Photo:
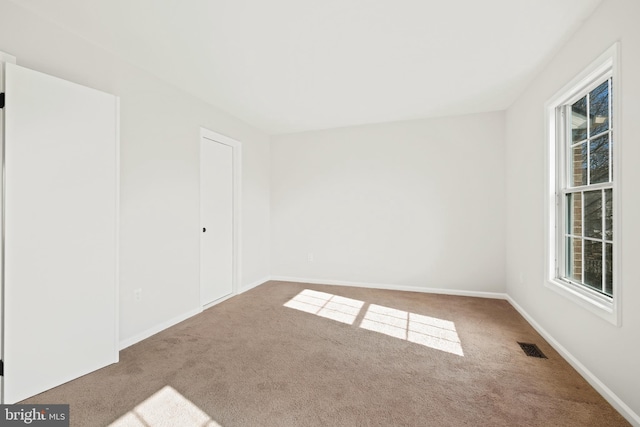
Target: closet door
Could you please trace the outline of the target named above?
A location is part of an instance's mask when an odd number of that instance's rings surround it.
[[[200,244],[200,270],[201,304],[206,307],[210,304],[233,293],[234,246],[233,193],[233,160],[234,150],[232,146],[202,136],[200,146],[200,197],[202,230]]]
[[[5,90],[6,94],[4,151],[5,175],[4,190],[4,339],[3,352],[4,368],[3,403],[14,403],[118,361],[117,322],[118,99],[114,96],[11,64],[5,64]]]

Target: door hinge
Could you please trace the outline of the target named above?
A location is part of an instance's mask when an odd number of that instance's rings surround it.
[[[1,359],[0,362],[0,376],[4,376],[4,363]]]
[[[5,93],[0,93],[0,109],[4,108],[5,104]]]

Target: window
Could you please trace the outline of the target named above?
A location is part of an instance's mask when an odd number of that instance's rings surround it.
[[[618,179],[619,136],[617,98],[619,85],[617,79],[617,45],[614,45],[580,75],[558,93],[546,106],[548,129],[548,160],[547,281],[551,287],[613,323],[619,324],[619,288],[617,269],[618,252],[617,233],[619,226],[617,215],[619,201],[617,189]]]

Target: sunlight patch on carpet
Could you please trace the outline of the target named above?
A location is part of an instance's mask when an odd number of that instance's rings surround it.
[[[381,333],[390,336],[460,356],[464,356],[460,340],[453,322],[428,316],[421,315],[378,305],[371,304],[368,309],[360,325],[361,328]]]
[[[327,293],[305,289],[283,306],[326,318],[350,325],[352,325],[365,302]]]
[[[166,386],[154,394],[110,425],[109,427],[171,427],[175,426],[188,427],[222,427],[197,406],[182,395],[170,386]]]
[[[457,333],[454,322],[374,304],[370,304],[359,326],[364,329],[376,332],[431,348],[464,357],[460,339]],[[363,301],[347,298],[329,293],[306,289],[284,304],[283,306],[343,323],[353,325],[364,305]]]

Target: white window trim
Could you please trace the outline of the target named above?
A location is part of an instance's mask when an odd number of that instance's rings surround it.
[[[619,42],[616,42],[570,82],[561,89],[545,104],[546,164],[545,207],[545,256],[546,264],[544,285],[616,326],[621,326],[621,308],[622,294],[620,260],[621,237],[620,216],[620,191],[621,128],[620,124],[621,110],[620,105]],[[609,298],[587,288],[558,278],[557,261],[559,251],[557,226],[562,226],[557,217],[557,205],[564,202],[557,198],[557,178],[560,172],[557,168],[565,162],[563,150],[558,150],[557,129],[565,127],[558,117],[558,107],[574,102],[587,90],[591,90],[596,83],[612,75],[612,104],[613,116],[610,122],[614,133],[612,162],[613,166],[613,234],[614,238],[613,253],[613,297]]]

